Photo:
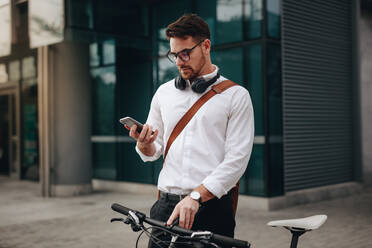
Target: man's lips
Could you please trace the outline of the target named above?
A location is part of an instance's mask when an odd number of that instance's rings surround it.
[[[192,69],[190,68],[181,68],[181,71],[190,71]]]

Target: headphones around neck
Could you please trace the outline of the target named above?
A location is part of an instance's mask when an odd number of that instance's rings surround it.
[[[220,75],[217,71],[217,75],[211,79],[207,81],[202,77],[195,79],[191,86],[192,90],[196,93],[202,93],[220,77]],[[186,87],[186,82],[180,75],[175,78],[175,86],[177,89],[184,90]]]

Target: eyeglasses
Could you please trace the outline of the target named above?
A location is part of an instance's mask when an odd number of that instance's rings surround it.
[[[185,49],[177,53],[172,53],[169,51],[168,50],[167,56],[169,60],[173,63],[176,63],[178,57],[184,62],[186,62],[190,60],[190,54],[194,48],[195,48],[203,42],[205,40],[202,40],[193,47],[189,49]]]

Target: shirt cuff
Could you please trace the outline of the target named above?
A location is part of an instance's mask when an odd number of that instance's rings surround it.
[[[162,151],[160,145],[156,143],[154,143],[156,152],[152,156],[148,156],[142,153],[136,144],[135,151],[136,149],[136,151],[144,162],[149,162],[157,160],[161,155]]]
[[[215,196],[218,198],[220,198],[224,195],[228,193],[223,186],[223,185],[212,179],[208,177],[204,179],[202,183],[206,189],[210,192]]]

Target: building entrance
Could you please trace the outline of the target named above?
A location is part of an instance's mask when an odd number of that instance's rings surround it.
[[[9,163],[9,123],[8,118],[9,120],[8,101],[8,96],[0,96],[0,174],[3,175],[9,175],[10,164]]]
[[[19,128],[17,125],[17,113],[16,109],[17,99],[16,89],[10,89],[0,91],[0,174],[3,175],[10,176],[14,178],[20,178],[20,141]]]

